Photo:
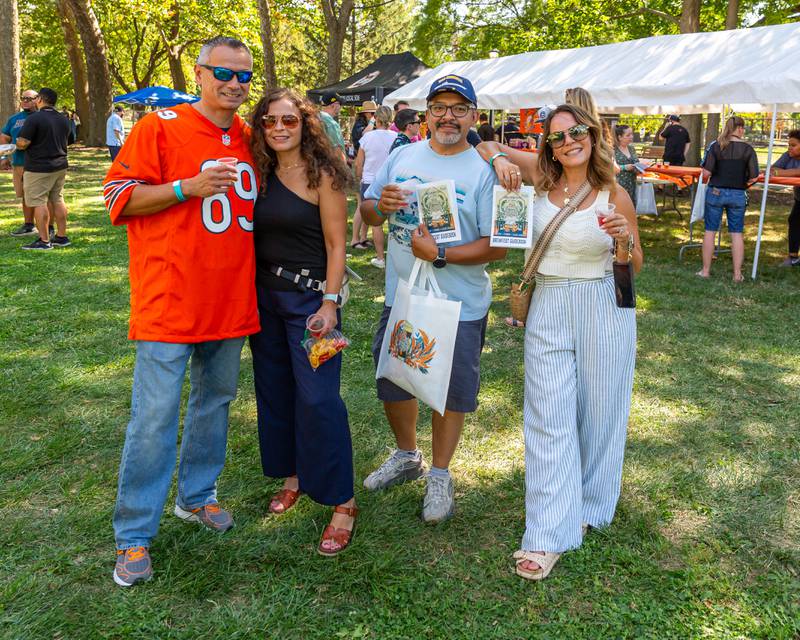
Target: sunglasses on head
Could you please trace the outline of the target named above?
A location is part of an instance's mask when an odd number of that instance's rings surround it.
[[[271,130],[276,126],[279,118],[281,122],[286,129],[295,129],[300,123],[300,119],[298,116],[291,114],[283,115],[279,116],[267,114],[262,116],[263,126],[266,130]]]
[[[227,82],[231,80],[235,76],[240,84],[246,84],[250,82],[253,74],[253,71],[236,71],[223,67],[200,64],[199,66],[212,71],[214,78],[220,81]]]
[[[584,124],[577,124],[564,131],[551,132],[547,137],[547,141],[553,149],[560,148],[566,143],[566,134],[568,134],[573,141],[580,141],[584,139],[589,135],[590,127]]]

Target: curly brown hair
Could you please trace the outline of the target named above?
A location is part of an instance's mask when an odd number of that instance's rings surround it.
[[[350,181],[350,173],[344,161],[334,149],[324,130],[319,114],[312,103],[294,90],[287,88],[275,88],[267,91],[255,106],[249,120],[252,131],[250,139],[250,149],[263,188],[268,177],[278,165],[277,154],[267,143],[263,134],[263,116],[267,114],[271,103],[285,98],[293,103],[300,112],[302,129],[300,148],[300,154],[307,167],[307,182],[310,189],[316,189],[320,186],[321,176],[324,171],[332,178],[332,188],[344,192]]]
[[[613,151],[603,135],[601,126],[599,121],[585,110],[575,105],[563,104],[552,110],[545,121],[543,135],[544,147],[538,155],[540,177],[536,185],[537,189],[541,191],[551,191],[563,174],[563,168],[560,162],[554,159],[553,150],[548,140],[552,121],[555,115],[562,113],[567,113],[572,115],[578,124],[588,125],[592,144],[592,150],[587,172],[587,179],[594,189],[615,191],[616,183],[614,171]]]

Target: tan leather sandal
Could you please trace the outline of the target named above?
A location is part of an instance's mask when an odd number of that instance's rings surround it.
[[[268,509],[270,513],[277,514],[279,515],[285,513],[294,506],[302,493],[300,490],[282,489],[271,498]],[[282,506],[279,509],[275,503],[277,503]]]
[[[344,551],[350,544],[352,540],[356,524],[354,519],[352,529],[336,528],[329,524],[324,531],[317,549],[319,554],[328,557],[333,557]],[[359,511],[356,507],[351,507],[335,506],[333,512],[343,514],[355,518]],[[333,542],[336,546],[332,549],[323,547],[324,542]]]
[[[512,555],[516,562],[516,574],[526,579],[533,580],[541,580],[547,577],[559,559],[561,554],[552,552],[539,553],[530,551],[518,550]],[[521,566],[524,561],[534,562],[539,565],[539,569],[533,570],[525,568]]]

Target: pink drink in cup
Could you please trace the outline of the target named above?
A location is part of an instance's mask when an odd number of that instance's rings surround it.
[[[595,212],[598,221],[598,225],[601,226],[605,223],[607,216],[611,214],[615,211],[615,205],[611,203],[607,203],[603,205],[595,205]]]
[[[325,319],[319,314],[311,314],[306,321],[306,328],[312,337],[317,338],[321,338],[321,333],[325,326]]]

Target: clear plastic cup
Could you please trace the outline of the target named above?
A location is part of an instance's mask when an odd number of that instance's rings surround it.
[[[216,159],[218,164],[227,166],[235,170],[237,166],[238,162],[238,158],[234,157],[224,157]]]
[[[321,333],[325,326],[325,319],[319,314],[311,314],[306,321],[306,328],[311,336],[315,338],[320,338],[322,334]]]
[[[595,205],[595,212],[599,226],[602,226],[605,222],[607,217],[615,211],[615,205],[611,203],[607,203],[603,205]]]

